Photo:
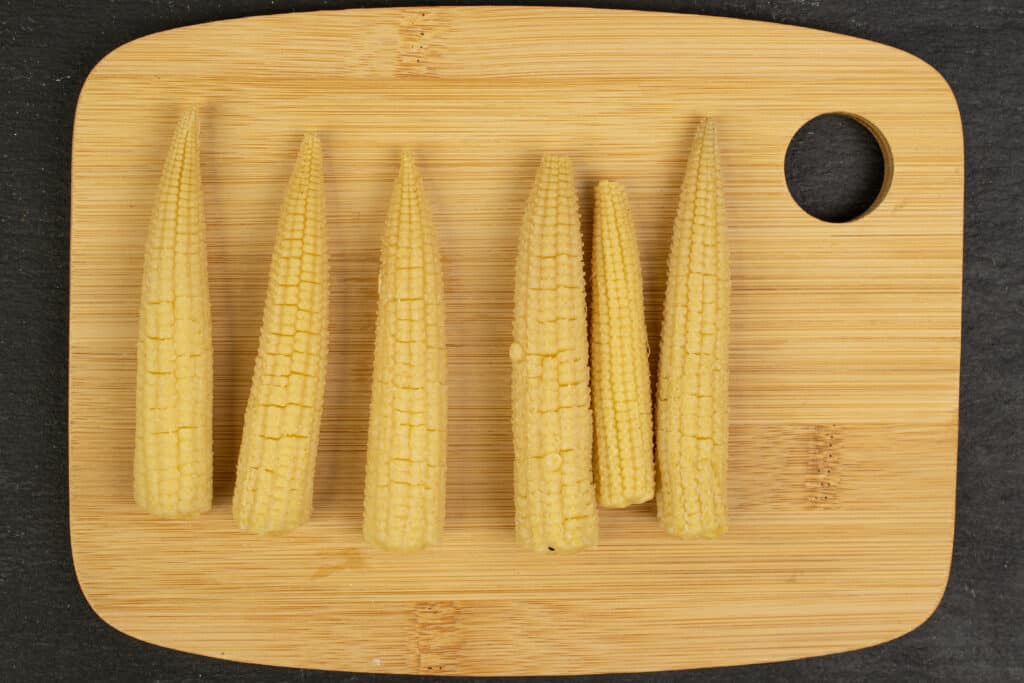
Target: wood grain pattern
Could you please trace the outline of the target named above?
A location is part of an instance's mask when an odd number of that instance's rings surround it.
[[[954,98],[937,72],[907,53],[865,41],[781,25],[617,10],[480,8],[353,10],[254,18],[184,28],[131,42],[100,62],[83,88],[76,119],[73,156],[69,412],[70,520],[75,566],[90,604],[112,626],[144,640],[207,655],[272,664],[364,671],[457,674],[545,674],[648,670],[760,662],[868,646],[904,633],[930,615],[946,584],[953,528],[959,366],[963,165],[960,122]],[[547,150],[572,154],[588,226],[594,182],[613,177],[629,187],[639,234],[654,358],[672,214],[691,134],[704,113],[719,119],[734,271],[731,409],[730,533],[721,541],[680,543],[659,531],[651,505],[601,512],[601,548],[570,557],[535,556],[516,547],[513,537],[508,349],[514,253],[522,208],[538,156]],[[360,536],[378,249],[391,182],[403,144],[417,148],[440,237],[447,279],[451,401],[447,533],[442,546],[409,556],[373,551]],[[134,340],[145,231],[163,156],[176,118],[188,103],[201,103],[215,354],[215,509],[195,522],[148,519],[131,504]],[[325,143],[332,278],[332,352],[312,523],[285,538],[258,538],[236,531],[230,517],[230,492],[274,231],[289,168],[303,131],[316,129]],[[786,191],[782,159],[792,134],[811,117],[835,110],[868,120],[884,140],[891,169],[887,193],[868,215],[846,224],[825,224],[801,212]]]

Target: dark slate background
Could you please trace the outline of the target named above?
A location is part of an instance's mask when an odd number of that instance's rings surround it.
[[[0,641],[0,680],[135,681],[412,681],[408,678],[336,674],[258,667],[203,658],[150,646],[115,632],[94,616],[77,586],[70,557],[67,520],[66,403],[70,148],[75,100],[88,71],[104,54],[132,38],[181,25],[254,14],[345,6],[327,1],[0,0]],[[599,677],[594,681],[915,680],[997,681],[1024,680],[1022,541],[1024,537],[1021,451],[1024,417],[1024,205],[1024,3],[1013,0],[865,0],[853,2],[814,0],[673,1],[580,4],[704,13],[776,21],[864,37],[903,48],[933,64],[951,84],[962,110],[966,151],[966,204],[960,446],[956,537],[949,588],[935,615],[916,631],[893,642],[858,652],[778,664],[687,672]],[[791,184],[796,195],[843,184],[843,172],[870,176],[872,166],[850,169],[820,148],[800,155]],[[843,206],[829,207],[827,199],[817,202],[819,212],[842,214]]]

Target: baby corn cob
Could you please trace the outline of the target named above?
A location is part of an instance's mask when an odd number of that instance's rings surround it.
[[[412,551],[439,542],[444,527],[447,426],[447,369],[441,260],[434,229],[425,203],[423,185],[412,154],[404,152],[395,182],[383,236],[378,283],[379,292],[364,501],[364,536],[369,543],[388,550]]]
[[[213,357],[207,263],[198,142],[199,126],[195,109],[180,119],[166,158],[146,244],[137,350],[136,438],[134,461],[134,497],[140,507],[151,514],[172,518],[190,518],[211,508],[212,488],[212,399]]]
[[[726,482],[728,443],[728,369],[730,270],[723,197],[715,125],[707,119],[698,128],[683,182],[670,250],[661,345],[656,416],[657,455],[659,475],[657,502],[659,521],[669,533],[685,538],[718,536],[727,530]]]
[[[273,255],[253,379],[245,415],[233,503],[234,518],[242,529],[262,534],[286,532],[304,523],[311,514],[314,473],[327,368],[328,342],[328,266],[321,145],[316,134],[305,135],[290,179],[279,223]]]
[[[512,411],[514,451],[515,526],[518,542],[531,550],[572,552],[597,544],[598,524],[591,462],[593,438],[589,380],[585,287],[581,230],[571,162],[567,157],[547,156],[542,160],[529,198],[520,235],[515,280],[513,340],[509,350],[512,363]]]
[[[596,188],[591,280],[592,284],[591,355],[595,432],[594,453],[597,500],[603,506],[622,507],[650,500],[654,495],[654,457],[650,374],[639,253],[632,217],[625,188],[618,183],[601,181]]]

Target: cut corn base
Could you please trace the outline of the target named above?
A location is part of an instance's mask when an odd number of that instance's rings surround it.
[[[710,121],[703,121],[697,132],[682,186],[669,259],[657,393],[656,426],[658,477],[657,504],[659,522],[670,533],[684,538],[715,537],[727,531],[728,368],[730,275],[726,225],[715,125]]]
[[[386,550],[413,551],[440,542],[444,524],[447,435],[447,366],[441,261],[434,229],[425,202],[423,184],[412,153],[404,152],[394,186],[382,242],[378,291],[378,306],[364,501],[364,538],[371,544]]]
[[[512,363],[512,414],[515,457],[514,464],[515,526],[518,543],[539,552],[575,552],[598,543],[598,522],[591,463],[593,431],[590,401],[585,287],[582,240],[571,162],[566,157],[546,156],[542,161],[526,208],[516,264],[513,334],[510,356]]]
[[[210,509],[212,500],[212,435],[213,357],[204,216],[200,173],[198,113],[193,109],[179,120],[164,165],[146,244],[137,348],[136,427],[134,461],[134,498],[139,507],[150,514],[170,518],[190,518]]]
[[[328,266],[321,145],[317,135],[309,134],[303,139],[288,187],[276,237],[251,390],[246,408],[233,503],[233,516],[241,529],[261,534],[278,534],[288,532],[307,521],[312,511],[313,480],[325,386],[328,349]]]
[[[598,503],[603,506],[620,508],[650,500],[654,497],[655,477],[650,373],[639,252],[626,189],[618,183],[602,181],[596,187],[592,260],[591,366],[594,419],[594,472]]]

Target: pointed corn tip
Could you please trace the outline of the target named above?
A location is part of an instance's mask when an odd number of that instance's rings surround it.
[[[622,183],[611,180],[603,179],[598,182],[595,190],[597,197],[622,195],[626,195],[625,187]]]
[[[565,155],[553,154],[548,153],[543,155],[541,161],[541,166],[548,168],[568,168],[571,172],[572,166],[571,158]]]
[[[537,168],[535,178],[535,183],[544,182],[555,182],[567,185],[574,185],[574,171],[571,158],[564,155],[544,154]]]
[[[416,156],[414,151],[409,148],[403,148],[400,153],[400,175],[414,171],[416,168]]]
[[[182,133],[192,133],[198,129],[199,119],[199,107],[197,105],[191,107],[184,112],[179,119],[177,124],[178,130]]]
[[[401,181],[414,183],[418,182],[419,174],[416,155],[413,149],[408,147],[402,149],[400,153],[400,165],[398,175],[398,179]]]
[[[306,132],[303,137],[293,166],[292,177],[297,179],[301,174],[307,183],[309,178],[322,174],[322,152],[320,138],[316,132]]]
[[[192,107],[184,112],[178,120],[172,140],[172,147],[179,147],[183,145],[188,145],[198,138],[199,119],[198,114],[198,107]]]
[[[700,163],[695,160],[703,158],[716,158],[718,145],[717,136],[717,128],[714,120],[709,117],[705,117],[699,121],[691,146],[692,157],[695,163]]]
[[[303,138],[300,145],[300,156],[319,155],[321,148],[321,144],[320,139],[317,133],[311,131],[304,134]]]
[[[164,174],[165,179],[178,175],[184,164],[198,170],[199,158],[199,122],[198,107],[191,107],[182,114],[177,122],[165,157]],[[198,172],[192,175],[192,182],[199,182],[199,176]]]
[[[717,142],[717,127],[715,121],[709,117],[705,117],[699,122],[695,138],[696,140],[708,142]]]

